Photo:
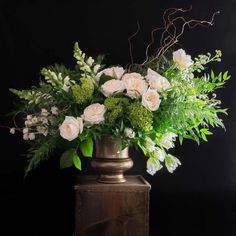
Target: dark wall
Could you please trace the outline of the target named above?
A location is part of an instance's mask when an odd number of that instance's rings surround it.
[[[214,130],[215,134],[209,138],[209,142],[198,145],[190,141],[185,141],[183,146],[178,146],[171,151],[180,158],[182,165],[173,174],[169,174],[166,170],[162,170],[152,177],[145,172],[145,158],[140,152],[130,150],[136,166],[128,174],[141,174],[152,184],[150,212],[150,236],[159,236],[209,236],[213,235],[236,236],[236,164],[235,151],[236,145],[235,132],[236,126],[235,93],[236,59],[236,0],[201,0],[197,1],[189,0],[166,0],[88,1],[63,0],[55,1],[43,0],[19,1],[9,0],[0,2],[0,108],[0,125],[12,125],[11,120],[4,115],[13,109],[16,97],[8,92],[9,87],[24,89],[38,82],[39,72],[42,67],[53,64],[57,62],[72,66],[75,62],[72,51],[74,42],[78,41],[83,51],[90,55],[108,53],[107,64],[120,64],[124,66],[130,61],[127,37],[136,31],[136,20],[140,22],[141,30],[134,42],[134,55],[137,61],[143,58],[150,31],[161,23],[162,15],[165,9],[172,7],[179,7],[188,8],[191,4],[193,8],[190,16],[197,18],[210,19],[212,14],[217,11],[222,12],[215,20],[215,25],[210,28],[197,28],[193,30],[187,30],[180,42],[189,54],[195,56],[201,53],[212,52],[216,49],[221,49],[223,53],[223,63],[211,65],[216,72],[229,70],[233,77],[224,89],[218,93],[223,102],[222,106],[229,108],[229,117],[223,116],[226,131],[218,129]],[[56,154],[29,175],[27,179],[23,180],[25,160],[21,155],[25,153],[27,147],[23,142],[21,136],[9,134],[8,130],[1,129],[0,186],[0,211],[3,215],[1,222],[8,232],[0,235],[72,235],[74,215],[73,208],[73,176],[78,172],[74,169],[60,171],[58,158]],[[93,173],[89,166],[89,160],[84,160],[84,169],[82,174]]]

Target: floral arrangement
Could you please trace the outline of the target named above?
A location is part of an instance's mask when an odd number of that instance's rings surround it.
[[[177,47],[176,43],[186,27],[192,28],[198,25],[213,25],[211,21],[184,20],[181,25],[179,34],[175,25],[178,17],[170,18],[177,12],[185,10],[179,9],[173,9],[166,18],[167,10],[163,16],[164,24],[160,47],[155,53],[149,55],[149,48],[154,42],[154,34],[157,28],[151,33],[152,41],[148,46],[146,52],[147,59],[142,64],[135,64],[131,55],[131,64],[124,68],[120,66],[108,67],[102,64],[103,57],[99,55],[96,59],[86,56],[75,42],[74,55],[77,63],[73,70],[61,65],[50,66],[41,70],[42,78],[38,86],[34,86],[28,90],[9,89],[22,100],[22,105],[14,112],[24,114],[24,126],[10,128],[11,133],[18,131],[22,133],[23,139],[31,144],[27,156],[29,160],[26,170],[27,172],[34,168],[43,160],[49,157],[51,152],[55,149],[62,149],[63,153],[60,160],[61,169],[74,165],[81,170],[81,157],[77,154],[81,152],[84,157],[92,157],[93,147],[93,140],[104,135],[121,138],[123,147],[133,145],[142,150],[147,159],[147,172],[152,175],[165,166],[172,173],[180,163],[179,159],[168,152],[173,147],[177,137],[181,145],[184,139],[193,139],[199,144],[201,140],[207,141],[207,136],[212,134],[210,127],[224,127],[222,120],[218,117],[218,113],[226,113],[226,109],[221,108],[215,93],[217,89],[222,88],[229,77],[228,72],[216,74],[205,67],[211,62],[219,62],[221,58],[221,50],[216,50],[214,54],[201,54],[193,59],[190,55],[186,54],[185,50]],[[129,37],[129,43],[135,35]],[[130,52],[132,48],[130,43]]]

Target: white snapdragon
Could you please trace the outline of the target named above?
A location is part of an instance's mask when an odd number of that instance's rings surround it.
[[[165,164],[167,168],[167,169],[170,173],[174,173],[172,172],[179,166],[177,165],[181,165],[181,162],[177,158],[170,154],[168,154],[165,159]]]
[[[62,90],[65,90],[63,91],[68,92],[71,85],[70,78],[71,77],[67,76],[63,79],[63,83]]]

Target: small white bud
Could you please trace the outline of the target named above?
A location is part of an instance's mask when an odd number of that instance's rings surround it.
[[[55,106],[54,105],[51,109],[52,114],[54,115],[58,115],[58,108]]]
[[[28,137],[30,141],[31,140],[34,140],[35,138],[35,134],[33,133],[29,133]]]
[[[31,120],[32,119],[32,115],[27,115],[26,119],[27,117],[27,120]]]
[[[32,118],[32,123],[37,123],[38,121],[37,117],[36,116]]]
[[[29,139],[28,134],[29,133],[25,133],[23,136],[24,141],[25,140],[28,140]]]
[[[23,134],[28,134],[29,130],[28,128],[24,128],[23,130]]]
[[[11,134],[15,134],[15,128],[11,128],[10,131]]]
[[[43,109],[45,108],[41,109],[41,115],[44,116],[48,116],[49,112],[45,109]]]

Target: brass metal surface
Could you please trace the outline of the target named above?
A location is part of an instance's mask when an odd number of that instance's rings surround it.
[[[126,182],[124,175],[124,172],[129,169],[133,166],[133,162],[131,158],[129,158],[128,151],[128,147],[122,149],[121,144],[122,143],[120,138],[113,138],[109,136],[104,136],[99,139],[96,139],[95,142],[96,156],[91,162],[92,167],[98,170],[100,173],[98,180],[99,182],[106,183],[121,183]]]

